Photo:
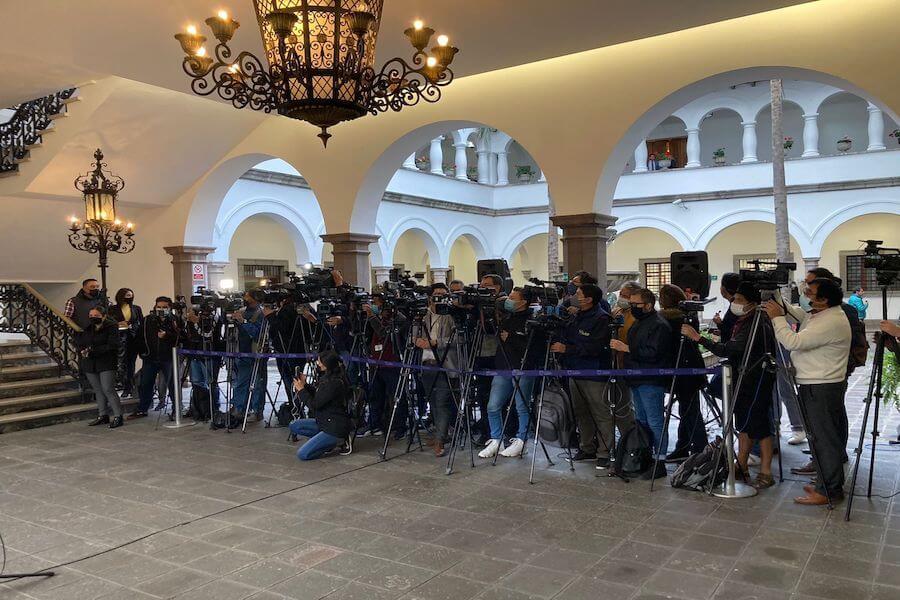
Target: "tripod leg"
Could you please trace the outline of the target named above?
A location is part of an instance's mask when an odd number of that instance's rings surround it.
[[[663,437],[667,434],[674,404],[676,400],[674,393],[671,393],[665,411],[663,430]],[[656,450],[655,454],[650,481],[650,492],[654,490],[655,477],[658,467],[660,452]]]
[[[534,437],[532,457],[529,476],[529,483],[533,485],[533,479],[537,453],[537,446],[540,440],[540,424],[542,416],[545,385],[545,377],[541,377],[541,388],[538,400],[538,407],[535,425],[535,433]],[[553,464],[548,455],[547,457],[548,463],[552,466]],[[544,450],[546,454],[546,448]]]
[[[880,362],[877,369],[877,378],[875,386],[874,400],[873,428],[871,433],[872,437],[872,444],[870,458],[870,463],[868,477],[867,498],[871,498],[872,494],[873,480],[875,465],[875,456],[877,441],[880,435],[879,428],[879,413],[882,400],[882,385],[883,369]],[[876,370],[874,365],[872,370]],[[883,359],[883,350],[882,352],[882,361]]]
[[[381,460],[386,460],[386,454],[388,446],[390,442],[390,437],[398,408],[400,404],[401,398],[400,396],[403,394],[403,381],[405,369],[401,369],[397,385],[395,387],[393,398],[394,400],[391,411],[391,415],[387,427],[384,432],[384,440],[383,447],[380,453]]]
[[[883,362],[883,355],[884,349],[883,338],[879,337],[876,346],[873,365],[865,400],[865,407],[862,422],[860,426],[860,433],[859,442],[854,451],[855,457],[855,461],[845,513],[845,521],[849,521],[853,501],[855,496],[858,473],[864,445],[869,413],[875,391],[875,387],[879,376],[877,372],[880,366]]]

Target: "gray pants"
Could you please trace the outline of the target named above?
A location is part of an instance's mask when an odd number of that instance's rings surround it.
[[[110,408],[114,417],[120,417],[122,414],[121,404],[115,388],[116,384],[116,371],[109,370],[98,373],[85,373],[93,391],[97,405],[99,416],[108,416]]]
[[[849,434],[847,417],[844,401],[846,382],[806,385],[799,385],[799,398],[806,412],[808,431],[819,469],[816,481],[816,490],[823,495],[826,488],[833,499],[842,497],[844,477],[843,464],[847,459],[846,448]]]
[[[431,390],[430,402],[435,428],[435,436],[441,443],[445,444],[451,441],[448,435],[450,423],[453,411],[451,389],[445,374],[441,372],[423,371],[421,379],[424,392]],[[451,379],[451,384],[454,389],[458,389],[458,379]]]
[[[610,394],[615,402],[615,426],[622,434],[635,426],[630,392],[623,382],[612,384],[605,382],[580,379],[570,379],[569,385],[580,435],[580,448],[582,452],[608,458],[610,449],[613,445],[614,435],[613,417],[610,408]]]

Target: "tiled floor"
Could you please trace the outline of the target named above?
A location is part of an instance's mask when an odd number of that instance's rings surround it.
[[[355,454],[300,464],[283,431],[254,425],[247,434],[212,432],[201,426],[180,430],[156,429],[146,420],[112,431],[76,423],[0,436],[0,529],[7,551],[6,572],[25,572],[75,560],[50,579],[17,581],[0,588],[2,599],[151,599],[394,599],[638,599],[675,598],[889,600],[900,599],[900,500],[857,498],[851,523],[843,522],[843,512],[795,506],[791,501],[803,482],[789,480],[750,499],[720,500],[659,485],[651,495],[646,481],[623,482],[602,476],[589,464],[579,464],[574,475],[561,465],[549,470],[540,457],[534,486],[527,483],[527,462],[509,459],[471,469],[462,460],[454,476],[443,475],[443,462],[417,452],[381,463],[376,460],[376,440],[361,440]],[[898,488],[898,448],[879,444],[874,492],[886,496]],[[857,376],[848,397],[851,420],[858,423],[866,383]],[[785,470],[805,460],[797,448],[785,451]],[[882,411],[883,432],[895,432],[896,412]],[[855,446],[858,424],[853,429],[850,445]],[[122,545],[96,557],[77,560]]]

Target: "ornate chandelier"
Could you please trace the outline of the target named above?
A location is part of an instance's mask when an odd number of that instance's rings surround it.
[[[218,42],[211,57],[203,45],[207,38],[199,34],[193,25],[175,36],[184,52],[183,69],[190,78],[193,93],[205,96],[215,93],[237,107],[272,112],[311,123],[322,129],[318,136],[326,146],[330,136],[327,129],[343,121],[415,105],[421,100],[432,103],[440,100],[442,87],[452,82],[453,74],[449,67],[459,49],[450,45],[446,35],[440,35],[432,48],[426,50],[435,31],[417,20],[405,33],[415,50],[410,63],[400,58],[392,58],[377,71],[373,68],[377,37],[382,16],[383,0],[253,0],[268,66],[246,50],[235,57],[228,45],[239,25],[225,10],[205,20]]]

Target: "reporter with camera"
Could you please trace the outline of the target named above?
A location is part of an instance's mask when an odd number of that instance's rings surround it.
[[[623,354],[623,361],[625,369],[650,369],[671,368],[673,361],[671,342],[671,328],[667,321],[655,310],[656,296],[651,290],[644,288],[630,294],[629,302],[631,313],[635,320],[632,326],[627,329],[627,343],[617,339],[611,341],[611,348]],[[641,375],[628,378],[627,383],[631,391],[636,421],[649,429],[653,437],[652,444],[659,458],[665,458],[668,444],[667,435],[663,430],[664,420],[664,400],[666,393],[666,377],[655,375]],[[665,475],[664,465],[660,464],[660,472],[651,474],[655,477]]]
[[[178,345],[181,335],[181,326],[173,312],[171,298],[164,296],[156,297],[153,311],[145,317],[141,333],[142,351],[141,355],[142,363],[139,387],[139,402],[134,412],[126,417],[130,420],[147,416],[152,402],[157,375],[160,374],[170,395],[174,398],[175,388],[173,365],[173,349]]]
[[[343,365],[339,355],[332,350],[320,353],[316,361],[317,376],[316,385],[306,383],[306,376],[302,375],[293,380],[293,389],[299,394],[301,403],[310,407],[313,417],[297,419],[290,423],[289,428],[293,436],[302,436],[310,438],[296,451],[298,459],[304,461],[317,459],[336,448],[340,444],[346,444],[340,454],[347,455],[352,451],[351,420],[348,410],[348,399],[350,395],[350,388],[344,372]]]
[[[122,410],[119,398],[115,388],[119,346],[121,342],[116,321],[106,315],[105,305],[98,305],[90,309],[88,313],[89,325],[76,334],[75,340],[80,356],[80,367],[88,381],[94,394],[98,409],[98,417],[90,422],[89,426],[107,424],[110,429],[120,427],[123,423]]]
[[[476,356],[474,362],[474,370],[490,370],[495,366],[498,344],[498,333],[496,319],[504,297],[501,277],[495,274],[488,274],[481,278],[478,288],[490,291],[491,305],[474,308],[475,316],[479,320],[484,332],[480,347],[476,349]],[[473,425],[473,437],[476,443],[485,444],[490,440],[490,424],[487,418],[489,401],[491,394],[492,378],[478,375],[474,377],[475,391],[475,402],[479,408],[481,419]]]
[[[807,284],[812,311],[802,321],[798,332],[792,331],[786,320],[784,308],[773,300],[767,301],[764,306],[773,323],[776,339],[791,352],[799,390],[799,399],[805,408],[808,429],[819,470],[815,485],[803,487],[807,495],[795,498],[796,503],[806,505],[827,505],[829,495],[833,501],[843,498],[844,463],[847,459],[846,448],[849,434],[844,400],[847,384],[847,359],[851,344],[851,327],[841,306],[843,293],[839,285],[831,279],[817,278]]]
[[[770,411],[772,394],[776,379],[762,360],[773,336],[772,325],[766,317],[760,321],[761,330],[757,332],[753,347],[749,347],[752,324],[761,299],[759,290],[749,282],[742,282],[732,295],[729,312],[735,316],[728,340],[716,342],[699,334],[696,327],[686,324],[681,327],[681,333],[718,356],[726,358],[733,367],[732,382],[733,387],[742,376],[741,386],[736,396],[732,392],[734,420],[733,425],[738,434],[738,450],[737,461],[741,476],[749,484],[749,457],[754,444],[758,441],[760,449],[759,473],[751,485],[759,489],[770,487],[775,483],[770,469],[774,451],[774,436]],[[747,353],[748,370],[742,374],[738,371]]]
[[[298,307],[293,297],[289,294],[281,300],[275,310],[266,315],[271,332],[272,346],[276,353],[285,354],[303,354],[307,352],[306,339],[306,333],[309,321],[304,317],[304,313],[309,312],[302,306]],[[296,358],[276,358],[275,360],[281,379],[286,384],[293,379],[295,371],[299,368],[301,373],[306,363],[304,359]]]
[[[367,318],[366,328],[370,335],[369,355],[371,359],[393,362],[400,362],[409,330],[409,322],[405,315],[385,300],[383,294],[374,294],[371,304],[363,304],[362,308]],[[368,429],[364,434],[373,436],[391,434],[384,429],[387,425],[385,419],[392,409],[400,376],[401,367],[376,365],[372,368],[370,380],[370,392],[367,399],[369,408]],[[404,396],[395,421],[395,435],[398,439],[404,435],[408,413],[407,400]]]
[[[191,415],[198,420],[207,420],[203,417],[209,410],[210,400],[214,411],[219,408],[219,374],[222,364],[222,358],[218,356],[189,356],[188,367],[189,378],[192,386],[191,410],[198,409]],[[223,352],[227,349],[223,333],[226,324],[223,316],[218,316],[213,312],[208,312],[201,306],[195,310],[193,306],[186,311],[184,327],[183,348],[188,350]],[[209,395],[209,399],[193,395],[195,394]]]
[[[242,419],[247,408],[248,400],[258,422],[262,420],[267,381],[267,358],[258,358],[243,357],[234,359],[236,373],[232,399],[232,416]],[[244,308],[232,314],[232,318],[237,325],[238,333],[238,353],[254,353],[264,351],[260,345],[265,315],[261,305],[264,295],[260,289],[246,291],[243,298]],[[252,399],[250,397],[251,377],[257,360],[258,364]]]
[[[499,452],[503,457],[517,457],[523,454],[528,433],[530,417],[530,404],[535,378],[530,376],[495,375],[492,379],[487,413],[490,426],[490,439],[487,445],[478,455],[482,458],[491,458]],[[513,288],[504,302],[504,311],[506,315],[499,324],[499,342],[494,368],[505,371],[522,369],[527,370],[539,367],[546,341],[544,334],[536,331],[532,333],[527,324],[531,315],[530,306],[534,299],[533,293],[526,288]],[[517,431],[509,446],[501,450],[504,435],[502,411],[514,397],[518,421]]]
[[[445,453],[444,447],[450,440],[448,434],[451,420],[454,410],[451,390],[459,390],[459,373],[453,372],[458,366],[458,359],[456,349],[452,342],[455,329],[455,321],[451,314],[437,314],[437,301],[450,292],[444,283],[436,283],[431,286],[428,305],[428,311],[422,319],[422,336],[416,338],[414,344],[422,351],[422,365],[442,368],[450,371],[422,371],[420,380],[427,400],[429,398],[435,429],[435,434],[431,445],[437,457],[442,457]]]
[[[630,402],[617,404],[615,417],[611,413],[611,406],[608,402],[608,394],[613,393],[606,377],[585,376],[569,378],[569,387],[575,409],[575,415],[580,437],[580,446],[573,460],[597,460],[600,467],[608,467],[610,463],[610,452],[615,436],[614,422],[621,434],[635,426]],[[560,354],[560,360],[563,368],[590,370],[611,368],[611,355],[609,346],[611,339],[609,315],[599,304],[603,298],[603,290],[591,283],[584,283],[577,289],[572,302],[579,310],[566,324],[559,335],[559,340],[551,344],[550,351]]]
[[[575,297],[578,289],[587,284],[598,286],[598,280],[586,271],[578,271],[572,277],[566,285],[565,291],[565,295],[559,304],[559,310],[560,314],[566,313],[570,315],[577,315],[581,310]],[[611,312],[611,307],[603,295],[603,291],[601,290],[601,298],[597,304],[602,310],[608,314]]]

